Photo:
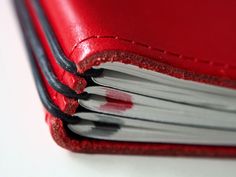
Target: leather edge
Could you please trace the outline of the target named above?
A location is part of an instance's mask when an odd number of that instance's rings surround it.
[[[66,131],[62,122],[62,121],[54,117],[48,113],[46,113],[46,121],[49,126],[50,131],[52,137],[57,144],[62,147],[73,152],[87,153],[92,154],[112,154],[135,155],[148,155],[171,156],[205,157],[226,158],[236,158],[236,148],[234,147],[213,146],[193,145],[172,144],[150,143],[142,143],[120,142],[109,141],[90,139],[86,138],[82,138],[79,140],[71,138]]]

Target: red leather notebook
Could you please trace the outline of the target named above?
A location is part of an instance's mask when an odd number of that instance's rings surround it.
[[[49,125],[52,136],[58,145],[75,152],[121,154],[167,155],[230,157],[236,157],[236,107],[236,59],[236,41],[234,20],[236,16],[235,8],[236,2],[212,1],[203,2],[187,1],[117,1],[97,1],[55,0],[27,0],[15,2],[19,18],[21,23],[28,48],[32,67],[40,97],[46,109],[46,121]]]

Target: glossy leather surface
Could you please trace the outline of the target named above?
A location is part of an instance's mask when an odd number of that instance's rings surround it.
[[[53,29],[58,38],[60,43],[66,54],[69,58],[78,64],[87,57],[99,52],[110,50],[118,50],[127,51],[151,58],[154,60],[168,64],[174,67],[205,74],[236,79],[236,26],[235,22],[236,16],[236,2],[232,0],[226,2],[222,0],[216,1],[211,0],[205,1],[182,0],[180,1],[159,1],[154,0],[146,1],[123,0],[119,1],[102,0],[104,1],[95,0],[92,4],[89,0],[83,0],[79,1],[75,0],[49,0],[41,0],[42,5]]]
[[[30,0],[25,0],[27,8],[28,8],[30,16],[33,22],[35,29],[35,30],[38,35],[38,37],[44,48],[48,61],[52,67],[52,72],[55,74],[59,81],[68,86],[72,89],[76,91],[77,93],[81,93],[86,85],[86,81],[84,81],[84,79],[77,77],[74,75],[64,70],[56,61],[51,50],[50,49],[49,44],[45,35],[42,29],[42,27],[33,8]]]

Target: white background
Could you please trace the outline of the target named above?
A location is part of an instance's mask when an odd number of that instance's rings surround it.
[[[227,159],[186,158],[134,156],[95,155],[89,155],[72,153],[65,150],[56,145],[51,138],[48,128],[44,120],[44,116],[42,106],[38,97],[29,66],[25,49],[22,40],[16,18],[10,1],[4,0],[0,0],[0,177],[60,177],[64,176],[71,177],[77,176],[86,177],[93,177],[97,176],[101,177],[132,176],[153,176],[172,177],[176,176],[185,177],[216,176],[220,177],[225,176],[236,176],[236,161]]]

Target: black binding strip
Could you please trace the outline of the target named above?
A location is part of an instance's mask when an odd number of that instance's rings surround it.
[[[24,40],[26,45],[29,57],[29,60],[34,78],[36,85],[36,87],[40,97],[42,103],[49,113],[67,123],[73,124],[78,123],[81,119],[77,116],[72,116],[61,111],[53,102],[48,94],[43,82],[42,78],[39,71],[36,61],[35,61],[33,52],[31,48],[30,42],[27,40],[29,36],[28,37],[27,31],[29,30],[25,24],[26,23],[23,23],[26,17],[25,16],[24,3],[23,5],[22,1],[16,0],[14,0],[14,3],[17,14],[20,21],[20,24],[22,28]],[[39,51],[37,52],[42,52],[38,49]]]
[[[53,54],[58,63],[67,71],[82,77],[95,77],[100,76],[103,70],[101,69],[90,69],[86,71],[84,72],[86,73],[78,73],[77,71],[76,64],[67,58],[57,40],[55,35],[54,35],[53,31],[50,26],[44,13],[40,3],[38,0],[32,0],[32,4],[37,15],[38,19],[41,24],[42,28],[44,32]]]
[[[20,13],[22,20],[22,27],[24,31],[26,37],[29,42],[31,49],[34,54],[35,58],[41,69],[45,77],[48,82],[55,90],[64,95],[71,98],[87,99],[89,94],[85,93],[77,94],[75,91],[60,82],[53,72],[52,68],[48,60],[44,50],[38,37],[36,33],[30,17],[24,4],[24,2],[21,2],[21,5],[18,5],[18,8],[21,14]]]

